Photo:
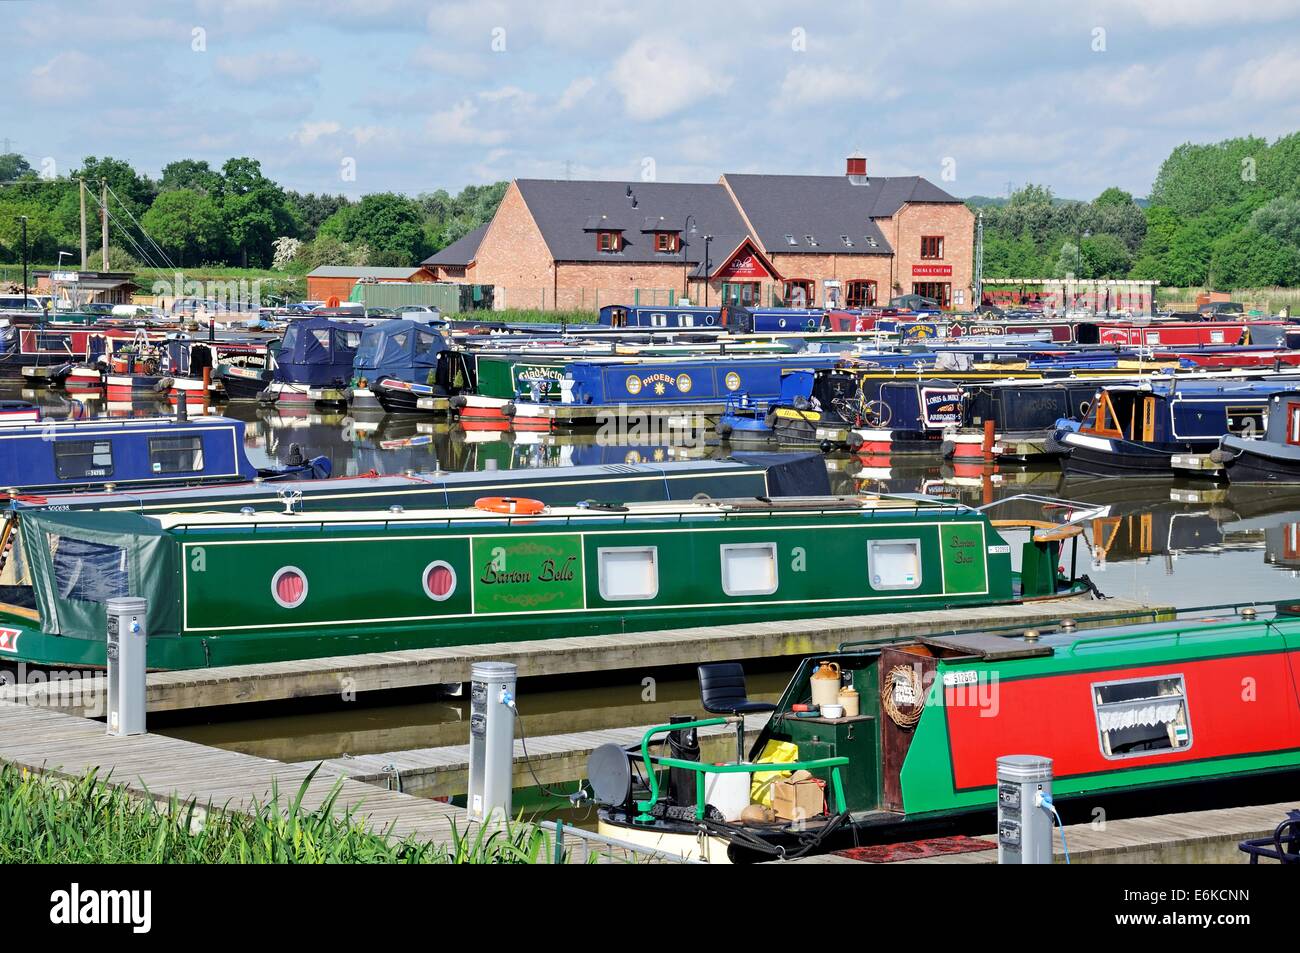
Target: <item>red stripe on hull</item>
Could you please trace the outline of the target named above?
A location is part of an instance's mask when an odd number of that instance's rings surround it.
[[[1292,666],[1300,673],[1300,653],[1277,653],[1198,660],[1179,660],[1156,665],[999,682],[990,696],[996,704],[961,703],[975,696],[962,688],[945,688],[945,703],[955,787],[959,790],[993,786],[996,780],[996,758],[1009,753],[1041,753],[1052,757],[1057,778],[1290,749],[1300,747],[1300,715]],[[1167,675],[1184,676],[1192,744],[1184,750],[1108,759],[1102,753],[1092,693],[1093,684]]]

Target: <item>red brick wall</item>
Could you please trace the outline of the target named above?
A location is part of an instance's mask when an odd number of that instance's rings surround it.
[[[471,283],[495,285],[494,299],[497,308],[522,308],[553,307],[555,280],[554,264],[549,250],[516,183],[512,181],[496,213],[479,246],[475,264],[464,278],[456,279]]]
[[[838,280],[840,284],[840,300],[842,304],[849,280],[875,280],[877,284],[877,303],[883,303],[889,299],[890,257],[885,255],[811,254],[782,254],[774,251],[770,257],[783,280],[810,279],[815,282],[813,306],[825,306],[824,280]],[[778,294],[784,284],[778,283]]]
[[[894,279],[901,288],[894,293],[911,294],[913,282],[946,282],[951,284],[953,309],[968,310],[978,303],[972,300],[974,237],[974,215],[964,204],[942,204],[910,203],[902,207],[890,223],[881,222],[882,228],[896,253]],[[943,259],[935,260],[921,259],[921,237],[933,235],[943,236]],[[952,276],[913,276],[913,265],[951,265]]]
[[[307,299],[326,301],[332,296],[337,296],[346,302],[358,277],[308,277],[307,279]],[[420,282],[433,280],[432,274],[422,270],[414,275],[411,281]],[[391,279],[380,279],[380,283],[404,283],[399,280]]]

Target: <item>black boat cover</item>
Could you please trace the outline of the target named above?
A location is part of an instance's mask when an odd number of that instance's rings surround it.
[[[831,494],[831,484],[825,461],[820,453],[812,452],[791,453],[771,452],[745,452],[731,454],[731,458],[737,462],[766,468],[769,496],[776,497],[825,496]]]

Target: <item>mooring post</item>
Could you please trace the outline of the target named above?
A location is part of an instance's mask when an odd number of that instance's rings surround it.
[[[146,734],[145,716],[147,637],[146,624],[147,600],[137,597],[120,597],[107,600],[107,669],[108,693],[107,734],[117,736]]]
[[[517,713],[515,698],[517,667],[514,663],[496,662],[475,662],[471,668],[471,706],[469,771],[467,807],[472,818],[484,822],[495,820],[509,820],[512,814],[514,717]]]

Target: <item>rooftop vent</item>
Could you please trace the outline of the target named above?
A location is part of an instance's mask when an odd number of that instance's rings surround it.
[[[798,242],[793,234],[787,234],[784,236],[787,244],[791,246],[797,246]]]
[[[810,234],[804,236],[805,239],[810,247],[817,247],[818,243],[814,236]]]
[[[856,152],[846,159],[846,175],[850,183],[854,185],[867,185],[869,181],[867,171],[867,158],[860,153]]]
[[[854,243],[848,235],[840,235],[843,244],[847,247],[854,247]]]

